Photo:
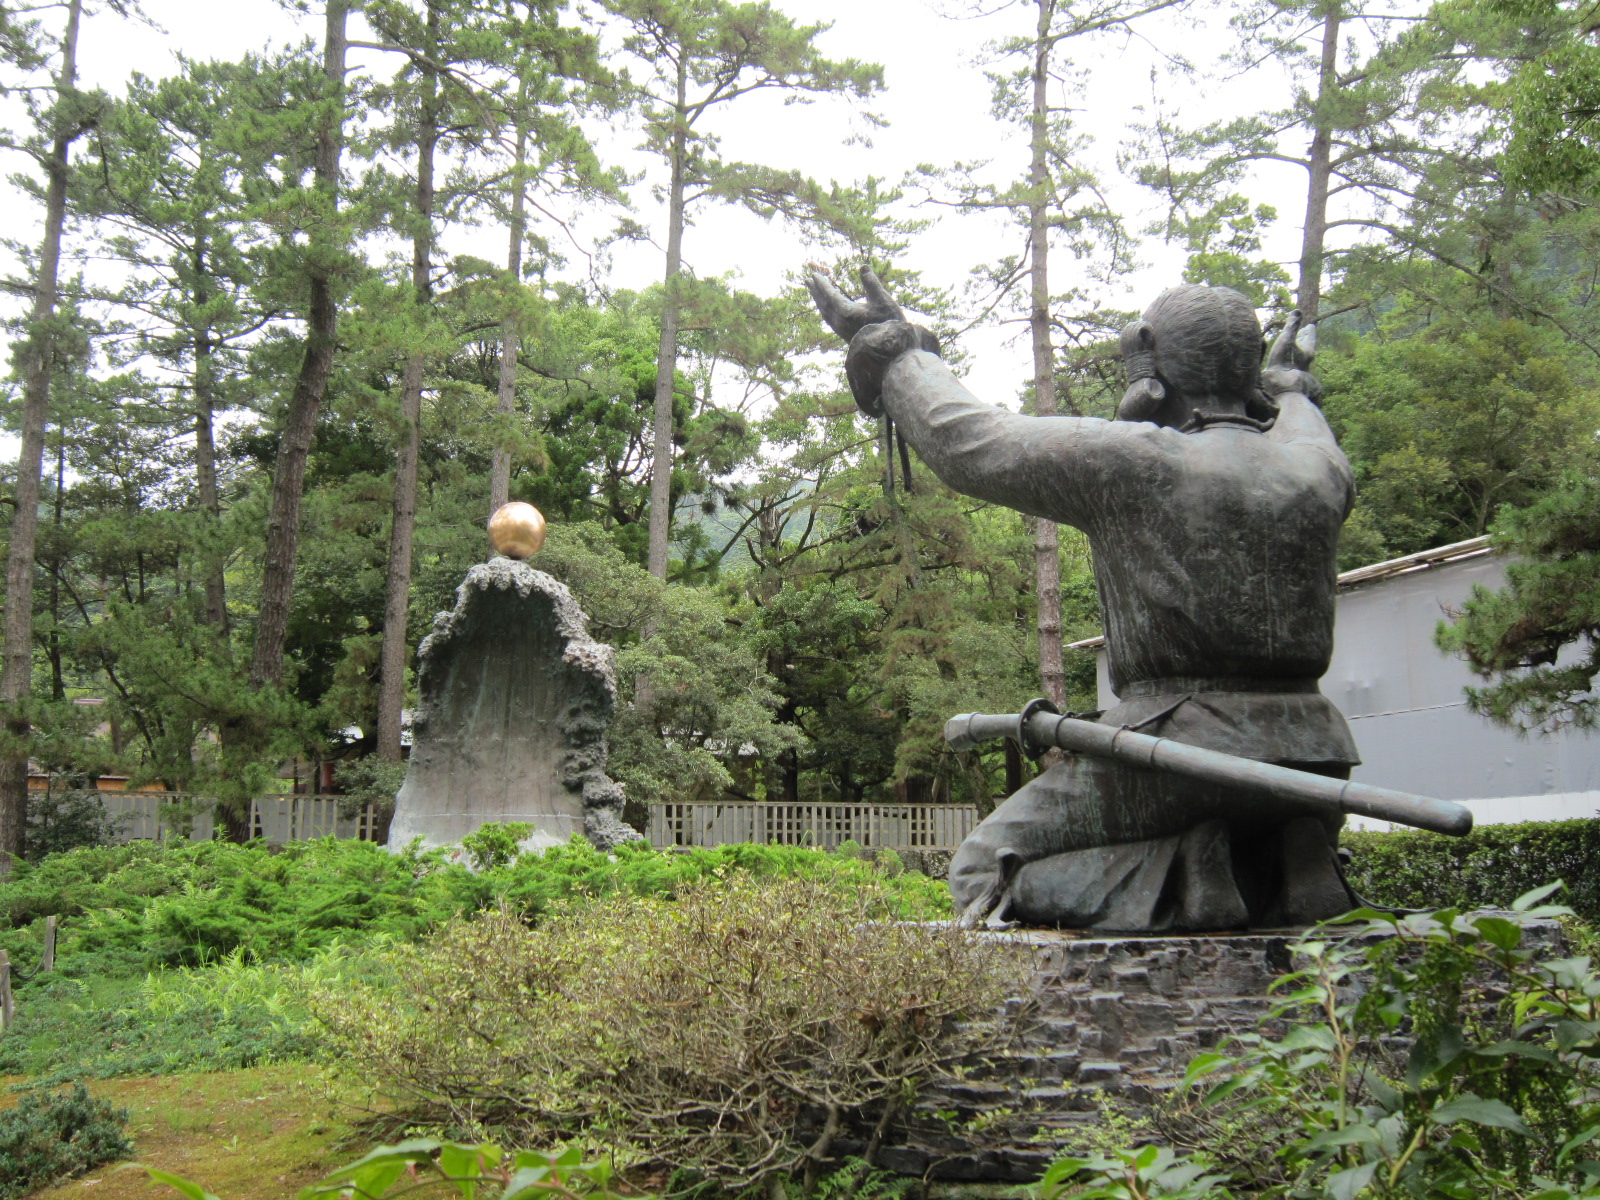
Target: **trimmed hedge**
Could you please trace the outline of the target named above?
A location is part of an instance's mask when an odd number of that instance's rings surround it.
[[[1419,909],[1505,907],[1522,894],[1558,879],[1566,883],[1568,891],[1551,899],[1568,905],[1589,924],[1600,923],[1600,818],[1481,826],[1463,839],[1420,831],[1344,833],[1342,841],[1354,854],[1347,873],[1353,889],[1365,899],[1380,904]]]

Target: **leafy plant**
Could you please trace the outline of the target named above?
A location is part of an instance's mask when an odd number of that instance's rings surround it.
[[[1217,1156],[1183,1157],[1149,1147],[1137,1152],[1057,1162],[1046,1182],[1049,1195],[1067,1194],[1074,1175],[1088,1173],[1075,1194],[1102,1197],[1201,1196],[1237,1182],[1252,1194],[1353,1200],[1357,1195],[1414,1199],[1537,1195],[1545,1200],[1596,1193],[1600,1180],[1593,1144],[1599,1139],[1600,981],[1588,956],[1545,961],[1527,944],[1531,925],[1571,911],[1541,903],[1559,884],[1520,896],[1510,912],[1442,910],[1413,916],[1362,910],[1342,937],[1326,927],[1295,948],[1307,966],[1285,978],[1272,1020],[1290,1024],[1281,1037],[1269,1029],[1239,1036],[1229,1052],[1202,1053],[1189,1065],[1187,1083],[1208,1085],[1206,1105],[1224,1116],[1257,1113],[1266,1132],[1250,1146],[1209,1138]],[[1276,1169],[1263,1169],[1263,1155],[1276,1160]]]
[[[436,851],[393,853],[366,841],[322,839],[279,848],[211,842],[140,843],[79,849],[36,864],[20,864],[0,885],[0,945],[25,972],[38,960],[41,918],[53,914],[63,917],[57,971],[87,978],[128,978],[165,966],[199,966],[242,948],[252,962],[303,961],[336,943],[348,945],[376,936],[416,939],[450,918],[505,903],[532,921],[563,903],[620,894],[670,896],[697,881],[731,874],[818,879],[844,892],[864,888],[893,905],[897,916],[915,920],[948,917],[951,902],[944,882],[909,872],[889,878],[886,868],[800,847],[735,845],[668,854],[634,842],[607,856],[581,840],[476,872]]]
[[[462,837],[461,844],[469,855],[475,870],[482,871],[495,870],[508,865],[515,860],[521,851],[521,843],[533,830],[532,824],[525,822],[487,822],[471,833]]]
[[[1085,1200],[1194,1200],[1225,1193],[1226,1174],[1209,1171],[1210,1162],[1202,1155],[1182,1158],[1169,1148],[1150,1145],[1131,1151],[1116,1150],[1086,1157],[1063,1157],[1053,1162],[1040,1183],[1040,1194],[1043,1200],[1054,1200],[1067,1195]],[[1082,1175],[1088,1175],[1088,1181],[1079,1181]]]
[[[63,791],[49,789],[28,795],[24,831],[25,858],[35,861],[50,855],[82,847],[106,845],[117,835],[125,821],[109,816],[99,792],[92,789],[71,789]]]
[[[104,1163],[128,1157],[134,1148],[124,1133],[128,1114],[92,1097],[80,1082],[61,1092],[25,1092],[14,1109],[0,1114],[0,1200],[24,1196],[48,1184],[76,1175]]]
[[[345,794],[339,804],[340,816],[355,817],[368,805],[374,805],[380,813],[392,812],[397,794],[404,781],[407,763],[387,761],[374,754],[341,763],[334,769],[334,782]]]
[[[325,1196],[354,1197],[377,1200],[381,1197],[442,1192],[473,1200],[484,1190],[494,1190],[498,1200],[613,1200],[612,1169],[606,1160],[586,1161],[577,1146],[552,1155],[531,1151],[509,1151],[491,1143],[473,1145],[419,1138],[381,1147],[302,1192],[302,1200]],[[127,1169],[143,1171],[152,1181],[173,1187],[187,1200],[218,1200],[200,1185],[184,1177],[142,1164],[128,1164]],[[629,1197],[648,1200],[630,1189]]]

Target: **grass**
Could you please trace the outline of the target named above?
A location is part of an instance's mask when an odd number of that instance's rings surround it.
[[[367,1147],[354,1134],[318,1072],[302,1064],[283,1064],[224,1072],[110,1079],[91,1083],[90,1092],[130,1111],[129,1129],[141,1163],[185,1176],[224,1200],[282,1200],[362,1154]],[[86,1176],[34,1194],[37,1200],[146,1200],[162,1196],[139,1171],[120,1171],[113,1165],[93,1170]],[[13,1093],[0,1098],[0,1108],[16,1103]]]

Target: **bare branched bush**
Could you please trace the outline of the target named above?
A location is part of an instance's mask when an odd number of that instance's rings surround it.
[[[754,1188],[775,1175],[799,1172],[813,1179],[842,1130],[859,1129],[872,1149],[924,1080],[957,1060],[982,1054],[1006,1034],[991,1015],[1018,983],[1016,962],[1002,947],[956,929],[883,921],[882,898],[797,879],[768,883],[738,877],[692,887],[673,901],[621,896],[556,916],[532,931],[505,911],[454,923],[425,946],[395,951],[392,978],[325,995],[317,1008],[342,1059],[390,1096],[400,1119],[412,1125],[534,1141],[585,1135],[642,1160],[688,1171],[734,1189]]]

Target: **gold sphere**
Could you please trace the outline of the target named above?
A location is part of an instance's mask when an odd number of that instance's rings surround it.
[[[515,559],[525,559],[536,553],[542,547],[546,533],[546,521],[538,509],[524,502],[510,502],[500,507],[489,520],[488,527],[493,547],[497,553]]]

